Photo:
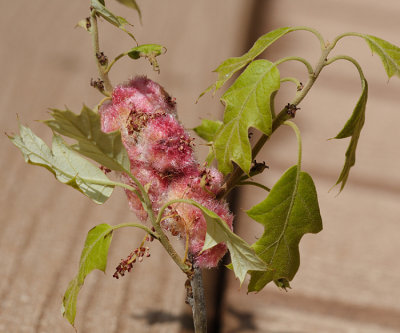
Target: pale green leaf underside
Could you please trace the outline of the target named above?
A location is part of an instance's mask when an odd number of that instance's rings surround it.
[[[159,72],[160,70],[156,57],[166,52],[166,48],[161,45],[157,44],[144,44],[133,48],[127,53],[130,58],[134,59],[138,59],[142,57],[146,58],[150,63],[155,71]]]
[[[137,11],[137,12],[139,16],[140,21],[142,17],[141,11],[136,1],[134,0],[116,0],[120,3]]]
[[[337,185],[341,183],[340,191],[343,190],[348,178],[350,171],[351,167],[354,166],[356,159],[356,150],[361,131],[363,127],[365,120],[365,114],[368,95],[368,84],[365,78],[362,82],[362,93],[353,111],[352,115],[346,123],[344,127],[340,132],[334,139],[339,139],[346,138],[351,136],[351,140],[345,155],[346,155],[345,163],[336,184]]]
[[[221,127],[223,123],[221,121],[217,121],[205,119],[202,119],[201,125],[198,126],[193,129],[196,133],[197,135],[203,139],[208,142],[212,142],[214,139],[216,134]]]
[[[368,35],[361,35],[366,41],[373,52],[378,54],[381,59],[386,72],[389,78],[395,75],[400,77],[400,48],[384,40],[374,36]]]
[[[110,185],[100,185],[108,182],[109,180],[99,168],[80,156],[65,145],[61,137],[54,135],[52,145],[52,150],[37,136],[28,128],[20,125],[20,136],[9,136],[13,143],[21,150],[26,162],[44,167],[51,171],[59,181],[72,187],[78,190],[90,198],[96,203],[101,204],[105,202],[112,194],[114,186]]]
[[[251,148],[248,136],[248,130],[250,126],[258,129],[266,135],[270,135],[272,127],[272,117],[270,107],[270,97],[273,92],[279,89],[280,85],[280,77],[279,72],[274,64],[266,60],[256,60],[250,64],[221,98],[226,107],[223,124],[216,136],[214,142],[214,149],[218,163],[219,170],[225,174],[229,173],[232,169],[232,160],[245,172],[248,173],[251,165]]]
[[[259,257],[265,261],[268,266],[269,270],[264,272],[251,272],[251,278],[248,291],[260,291],[267,283],[274,281],[277,285],[288,286],[298,270],[300,261],[299,252],[299,243],[303,235],[307,233],[316,233],[322,230],[322,222],[319,209],[316,190],[312,179],[306,172],[300,172],[297,166],[290,167],[274,186],[266,199],[257,205],[248,210],[247,214],[265,227],[264,233],[260,239],[252,245]]]
[[[124,27],[128,22],[123,18],[115,15],[105,7],[101,1],[97,0],[91,0],[91,7],[102,17],[107,21],[117,27],[124,30]]]
[[[140,57],[151,56],[155,57],[160,55],[165,52],[166,48],[161,45],[157,44],[143,44],[133,48],[126,54],[133,59],[139,59]]]
[[[234,273],[241,283],[242,284],[248,271],[267,270],[265,263],[259,258],[257,256],[252,248],[242,239],[231,231],[227,224],[214,212],[201,205],[195,201],[186,199],[182,201],[193,205],[201,210],[207,222],[207,231],[204,245],[202,251],[204,251],[222,242],[226,244],[230,253]]]
[[[201,95],[201,96],[212,89],[217,90],[221,88],[226,81],[230,79],[232,75],[244,67],[252,61],[259,55],[268,47],[277,40],[281,37],[290,32],[294,29],[289,27],[283,27],[285,28],[280,28],[267,33],[262,36],[257,40],[249,51],[243,55],[239,57],[235,57],[229,58],[222,62],[215,71],[219,74],[216,83],[207,88]]]
[[[68,110],[65,111],[53,109],[51,114],[54,119],[44,121],[52,130],[60,134],[68,137],[77,140],[77,144],[72,147],[81,154],[90,158],[104,166],[110,169],[123,172],[130,170],[130,164],[128,155],[125,148],[122,143],[120,132],[104,133],[101,129],[100,118],[99,114],[84,106],[80,114],[78,115]]]
[[[76,307],[78,294],[84,282],[86,276],[95,269],[98,269],[105,272],[109,247],[112,239],[112,227],[107,224],[100,224],[89,231],[85,243],[81,256],[78,273],[74,279],[70,281],[68,288],[64,294],[62,310],[63,315],[73,326],[75,321],[76,311]]]

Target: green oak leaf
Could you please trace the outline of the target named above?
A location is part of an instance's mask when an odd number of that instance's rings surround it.
[[[98,14],[102,17],[107,21],[117,27],[123,29],[126,23],[127,23],[126,19],[124,19],[115,15],[105,7],[104,2],[105,1],[95,0],[91,0],[91,6],[96,12]]]
[[[362,82],[362,93],[355,107],[351,117],[346,123],[344,127],[340,132],[334,139],[341,139],[346,138],[351,136],[350,143],[346,152],[346,157],[344,166],[338,179],[335,185],[341,184],[340,192],[342,191],[347,181],[351,167],[354,166],[356,158],[356,150],[361,131],[363,127],[365,120],[365,114],[368,95],[368,84],[365,78]]]
[[[209,249],[221,242],[225,242],[229,250],[232,262],[232,268],[236,277],[238,278],[241,284],[242,284],[248,271],[256,271],[260,270],[263,271],[267,270],[266,264],[257,256],[252,248],[241,238],[237,235],[233,233],[225,222],[214,212],[210,210],[193,200],[187,199],[172,200],[171,203],[176,202],[180,202],[190,204],[200,209],[202,212],[207,224],[207,230],[204,245],[202,251]]]
[[[226,81],[230,79],[232,75],[244,67],[252,61],[259,55],[268,47],[281,37],[290,32],[294,29],[289,27],[283,27],[285,28],[280,28],[267,33],[262,36],[257,40],[249,51],[243,55],[239,57],[235,57],[229,58],[222,62],[214,71],[218,73],[218,78],[216,82],[205,90],[200,96],[200,97],[209,91],[213,89],[216,91],[222,87]]]
[[[384,40],[374,36],[368,35],[363,35],[362,36],[368,44],[373,53],[377,53],[381,59],[386,72],[389,78],[395,75],[400,77],[400,48]]]
[[[221,121],[217,121],[206,119],[202,119],[201,125],[198,126],[193,129],[196,133],[197,135],[203,139],[208,142],[212,142],[214,139],[216,134],[221,127],[223,123]]]
[[[154,70],[159,72],[159,66],[156,57],[166,52],[166,48],[161,45],[157,44],[143,44],[138,46],[131,49],[131,50],[127,52],[128,56],[133,59],[138,59],[142,57],[146,58],[150,63],[152,65],[153,69]]]
[[[148,55],[158,56],[164,53],[165,53],[165,49],[166,48],[161,45],[157,44],[143,44],[133,48],[126,54],[133,59],[138,59],[141,57],[150,56]]]
[[[87,236],[81,256],[80,260],[78,273],[74,279],[70,281],[69,285],[64,295],[62,309],[62,314],[70,323],[73,327],[75,322],[77,300],[78,294],[82,286],[87,275],[95,269],[105,272],[109,247],[112,239],[112,234],[113,228],[107,224],[100,224],[90,230]]]
[[[20,136],[8,136],[11,140],[21,151],[27,163],[44,167],[54,174],[57,180],[78,190],[98,204],[104,203],[111,195],[113,191],[114,185],[108,184],[109,180],[101,170],[82,157],[65,145],[61,137],[54,135],[51,150],[45,143],[28,128],[20,125]]]
[[[280,76],[277,67],[272,63],[266,60],[256,60],[250,64],[229,89],[222,96],[221,101],[225,104],[226,108],[224,115],[223,125],[218,132],[214,141],[214,148],[219,170],[225,174],[231,172],[232,168],[231,162],[234,161],[244,172],[248,174],[251,166],[251,147],[248,136],[248,130],[250,126],[258,129],[266,135],[270,135],[272,130],[272,116],[270,108],[270,97],[273,92],[279,89],[280,85]]]
[[[312,179],[309,174],[300,171],[297,165],[289,168],[274,186],[266,199],[246,212],[251,218],[265,226],[264,233],[260,239],[252,245],[259,257],[267,263],[269,270],[264,272],[254,271],[250,272],[251,278],[248,288],[249,292],[262,290],[267,283],[273,281],[279,286],[289,287],[289,283],[295,275],[298,269],[300,261],[298,245],[303,235],[307,233],[316,233],[322,230],[322,222],[319,209],[316,190]]]
[[[226,223],[215,213],[209,210],[203,206],[197,205],[202,211],[207,223],[207,229],[205,241],[202,251],[209,249],[221,242],[225,242],[228,248],[231,257],[233,270],[235,275],[239,280],[241,285],[242,284],[248,271],[265,271],[267,268],[264,262],[257,256],[252,248],[241,238],[232,232]]]
[[[110,169],[123,172],[130,169],[130,164],[128,155],[125,148],[122,143],[120,132],[105,133],[101,131],[100,115],[84,105],[79,115],[69,110],[62,111],[62,110],[53,109],[51,114],[54,119],[43,122],[55,132],[73,139],[77,140],[77,143],[71,147],[81,154],[90,158],[104,166]]]
[[[142,20],[142,16],[141,11],[136,1],[134,0],[116,0],[120,3],[135,10],[138,13],[140,21]]]

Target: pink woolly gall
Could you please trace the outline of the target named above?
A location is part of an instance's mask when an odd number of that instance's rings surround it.
[[[120,130],[123,143],[127,150],[131,165],[131,172],[143,186],[147,186],[154,213],[158,213],[159,208],[167,202],[173,199],[192,199],[216,213],[232,228],[233,217],[224,201],[216,201],[216,196],[220,189],[223,181],[223,175],[214,168],[201,168],[194,156],[192,139],[177,119],[175,102],[160,85],[144,77],[138,77],[114,89],[111,101],[103,105],[100,109],[102,131],[107,132]],[[205,239],[207,226],[201,211],[192,205],[181,203],[170,205],[165,214],[161,226],[176,236],[184,238],[188,237],[189,251],[194,255],[196,263],[201,267],[215,267],[226,252],[226,244],[220,244],[200,254]],[[147,220],[147,213],[144,209],[138,197],[132,192],[126,191],[130,206],[141,221]],[[136,187],[127,175],[121,175],[122,181]]]
[[[196,256],[196,261],[200,267],[215,267],[225,253],[227,248],[225,244],[220,244],[199,254],[203,248],[207,227],[205,219],[201,211],[197,208],[189,204],[181,203],[177,203],[172,206],[179,216],[179,218],[176,222],[181,230],[185,230],[189,237],[189,251]],[[168,196],[168,200],[183,198],[191,199],[199,203],[220,216],[228,225],[232,230],[233,216],[229,211],[226,202],[216,200],[210,189],[214,187],[214,179],[210,179],[208,185],[203,185],[202,179],[203,169],[197,177],[191,176],[183,177],[170,185]]]

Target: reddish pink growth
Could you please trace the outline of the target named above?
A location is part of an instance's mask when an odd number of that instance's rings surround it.
[[[179,122],[176,113],[175,100],[170,97],[161,86],[145,77],[138,77],[126,83],[115,88],[112,95],[112,101],[104,104],[100,109],[102,128],[104,132],[120,130],[123,142],[127,150],[131,164],[131,172],[144,186],[148,186],[148,192],[155,213],[167,202],[173,199],[192,199],[216,213],[232,228],[233,217],[224,201],[219,201],[215,198],[223,182],[223,176],[219,171],[213,168],[201,168],[194,156],[192,139]],[[169,231],[174,235],[184,238],[189,237],[189,250],[194,256],[198,265],[202,267],[215,267],[226,252],[226,244],[220,244],[200,254],[206,235],[206,222],[200,210],[192,205],[181,203],[177,203],[169,207],[165,213],[165,218],[162,223],[163,228]],[[138,197],[132,192],[126,191],[131,208],[142,221],[146,220],[147,216]],[[122,175],[122,181],[136,187],[127,175]]]

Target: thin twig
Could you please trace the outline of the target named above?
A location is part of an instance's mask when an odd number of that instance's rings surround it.
[[[191,306],[193,315],[193,320],[195,333],[207,333],[207,318],[206,305],[204,291],[202,275],[201,269],[193,261],[193,256],[189,255],[189,258],[192,263],[193,270],[193,274],[189,278],[190,284],[190,288],[188,291],[187,299],[187,303]]]

